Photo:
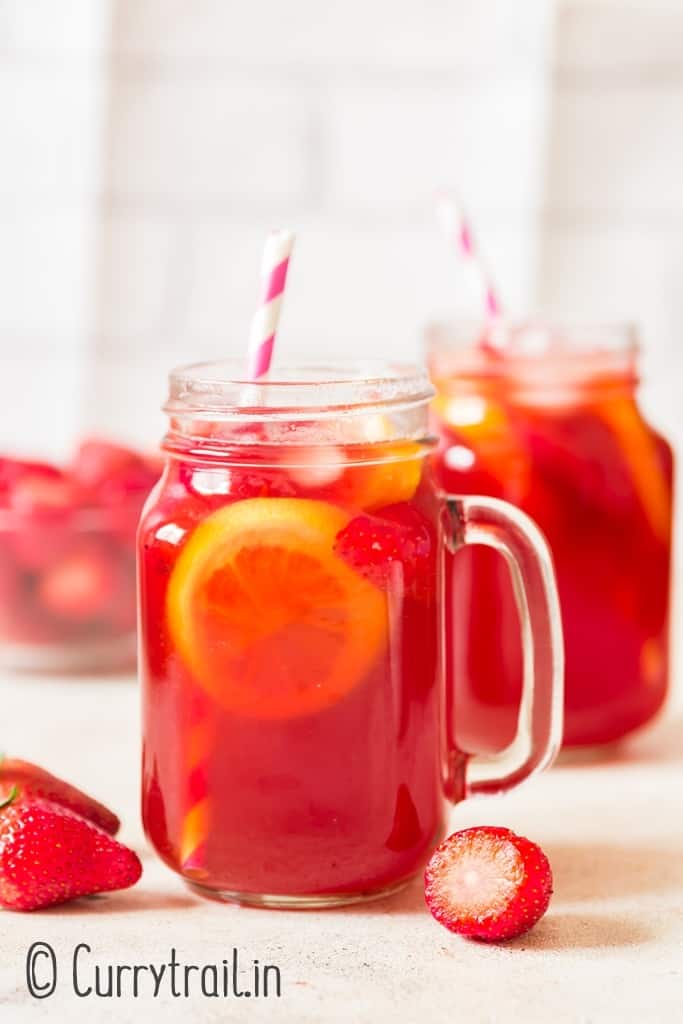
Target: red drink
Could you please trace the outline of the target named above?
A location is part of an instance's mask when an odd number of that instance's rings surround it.
[[[437,571],[439,501],[431,486],[425,458],[432,445],[424,440],[429,385],[422,376],[398,375],[384,381],[340,380],[306,393],[306,383],[266,383],[253,390],[266,407],[243,411],[238,404],[254,399],[216,375],[221,367],[180,370],[173,382],[167,468],[140,526],[141,665],[144,699],[143,818],[150,840],[167,863],[202,891],[253,903],[320,905],[363,898],[396,887],[417,872],[441,831],[443,812]],[[223,393],[218,409],[200,378],[204,372]],[[381,411],[386,389],[394,392],[394,404]],[[334,401],[321,408],[320,389]]]
[[[553,553],[561,601],[566,648],[565,745],[600,744],[616,740],[648,721],[661,706],[667,690],[672,468],[671,448],[644,421],[635,402],[635,351],[631,345],[602,345],[600,336],[589,348],[559,341],[540,355],[488,353],[475,345],[453,348],[448,332],[435,331],[432,349],[432,370],[439,394],[433,406],[441,442],[434,465],[440,485],[449,490],[490,494],[512,501],[534,518],[544,532]],[[521,684],[521,660],[514,597],[501,559],[488,550],[463,552],[453,594],[455,629],[452,647],[459,687],[459,738],[468,749],[495,749],[505,745],[513,734]],[[482,642],[481,624],[494,622],[494,641]]]

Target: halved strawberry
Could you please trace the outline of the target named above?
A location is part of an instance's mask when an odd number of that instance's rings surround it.
[[[44,613],[35,599],[33,574],[24,572],[9,556],[7,552],[3,552],[0,544],[0,638],[3,643],[11,644],[47,644],[60,641],[62,629]]]
[[[121,576],[118,566],[94,538],[84,538],[72,547],[70,551],[43,573],[38,583],[37,597],[43,608],[62,620],[72,622],[88,622],[106,615],[116,602],[120,592]]]
[[[0,795],[7,796],[16,787],[24,796],[47,799],[68,809],[91,821],[111,835],[115,835],[121,825],[118,817],[105,806],[75,787],[34,764],[20,759],[0,757]]]
[[[7,531],[5,536],[17,565],[31,575],[45,570],[63,557],[73,547],[75,531],[74,521],[68,509],[63,509],[64,514],[60,515],[54,510],[50,515],[34,514],[20,517],[20,520],[12,522],[12,529]]]
[[[18,476],[11,485],[9,493],[9,506],[18,512],[31,515],[62,512],[71,508],[75,502],[75,488],[66,476],[48,466],[50,472],[30,470]]]
[[[22,477],[28,475],[36,477],[58,479],[63,476],[62,472],[56,467],[48,463],[20,459],[7,456],[0,456],[0,490],[10,489]]]
[[[335,550],[346,562],[376,585],[383,588],[392,585],[395,581],[422,597],[429,589],[435,549],[430,522],[410,503],[400,503],[380,509],[375,515],[362,514],[353,518],[337,536]]]
[[[162,472],[160,460],[149,458],[123,446],[99,439],[89,439],[81,443],[71,466],[72,476],[81,488],[90,495],[96,504],[115,504],[135,494],[147,494]]]
[[[476,827],[457,832],[446,839],[434,852],[425,870],[425,898],[432,915],[450,931],[484,941],[500,941],[521,935],[537,923],[547,910],[552,893],[552,872],[547,858],[538,845],[506,828],[490,827]]]
[[[12,910],[29,911],[63,903],[82,896],[126,888],[135,884],[141,876],[142,867],[136,854],[86,819],[48,800],[29,797],[14,791],[0,808],[0,905]]]
[[[11,627],[14,622],[17,607],[21,601],[22,591],[21,583],[23,577],[7,549],[6,538],[0,534],[0,635],[4,639],[6,634],[11,632]]]

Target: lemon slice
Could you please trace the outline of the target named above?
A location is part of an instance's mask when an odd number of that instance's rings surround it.
[[[178,654],[201,686],[228,711],[265,718],[280,718],[317,712],[339,701],[366,676],[387,643],[388,619],[385,595],[334,553],[335,537],[348,521],[348,513],[326,502],[294,498],[252,498],[223,507],[206,518],[191,534],[173,569],[167,593],[167,620]]]

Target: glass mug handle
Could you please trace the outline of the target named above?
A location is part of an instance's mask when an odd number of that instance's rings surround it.
[[[510,572],[520,619],[523,660],[523,682],[516,734],[512,742],[500,752],[490,755],[466,754],[455,749],[450,737],[453,725],[451,716],[444,715],[444,727],[447,738],[446,763],[446,793],[454,803],[468,796],[505,792],[552,763],[561,745],[563,721],[564,653],[559,600],[550,550],[540,530],[526,514],[507,502],[495,498],[443,495],[442,522],[444,544],[441,557],[442,661],[444,665],[447,628],[445,619],[446,551],[453,553],[468,545],[483,545],[493,548],[504,556]],[[446,685],[452,689],[452,679]]]

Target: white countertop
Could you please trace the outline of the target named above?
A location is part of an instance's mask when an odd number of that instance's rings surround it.
[[[394,898],[359,908],[322,912],[282,912],[254,910],[204,901],[190,894],[145,846],[138,818],[138,701],[132,679],[69,680],[25,677],[0,678],[3,725],[0,743],[9,752],[38,762],[106,801],[125,820],[121,838],[140,851],[145,875],[135,889],[34,914],[0,913],[0,1017],[11,1024],[47,1019],[60,1022],[83,1021],[236,1021],[347,1022],[377,1024],[386,1021],[437,1024],[629,1022],[683,1020],[683,716],[676,706],[655,726],[601,764],[562,764],[511,796],[466,803],[453,811],[453,829],[474,824],[504,824],[542,844],[554,868],[556,892],[547,916],[532,933],[504,946],[479,945],[448,934],[426,911],[419,882]],[[82,941],[93,950],[82,954],[79,984],[92,980],[94,964],[162,964],[174,946],[182,964],[221,963],[237,947],[243,967],[257,959],[281,968],[281,998],[206,998],[198,991],[175,999],[166,985],[156,1000],[141,975],[141,995],[134,999],[129,986],[122,998],[76,997],[71,980],[72,951]],[[41,1001],[30,998],[25,979],[26,951],[38,940],[55,948],[59,980],[55,994]],[[38,981],[44,979],[45,960],[37,963]]]

